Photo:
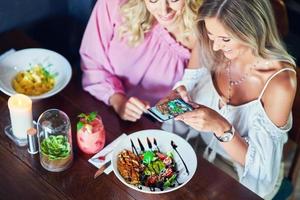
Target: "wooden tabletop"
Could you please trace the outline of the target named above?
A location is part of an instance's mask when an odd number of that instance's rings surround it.
[[[160,124],[145,117],[135,123],[123,121],[116,115],[112,109],[97,100],[87,93],[82,90],[79,66],[73,66],[73,75],[71,81],[65,89],[58,94],[49,98],[42,100],[33,103],[33,117],[35,121],[43,111],[52,108],[56,108],[66,112],[71,121],[73,142],[74,160],[70,168],[62,172],[49,172],[42,167],[40,163],[38,154],[32,155],[27,152],[27,147],[17,147],[4,133],[4,127],[10,124],[9,113],[7,105],[8,96],[1,92],[0,99],[0,199],[82,199],[86,200],[91,199],[142,199],[146,200],[155,199],[199,199],[203,200],[210,199],[260,199],[258,196],[243,186],[237,181],[198,155],[198,165],[196,173],[190,181],[183,187],[173,192],[158,195],[142,193],[129,188],[119,181],[113,172],[108,175],[103,174],[96,179],[92,178],[97,169],[87,161],[91,156],[83,153],[78,149],[76,139],[76,129],[77,115],[82,112],[87,112],[96,111],[101,115],[106,131],[106,145],[113,141],[117,137],[124,132],[128,134],[141,130],[153,128],[160,129]],[[21,31],[11,31],[11,32],[0,35],[0,54],[11,48],[20,49],[34,47],[40,47],[38,43],[32,40]]]

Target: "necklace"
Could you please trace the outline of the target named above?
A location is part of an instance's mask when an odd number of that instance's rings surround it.
[[[226,104],[229,104],[231,102],[233,86],[238,86],[246,80],[249,75],[250,75],[252,70],[256,65],[256,64],[251,65],[250,69],[245,73],[244,73],[242,77],[237,80],[233,80],[232,78],[231,71],[231,62],[230,60],[227,62],[226,69],[228,77],[228,89],[227,94],[228,92],[226,99]]]

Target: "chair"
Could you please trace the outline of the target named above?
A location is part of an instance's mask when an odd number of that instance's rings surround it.
[[[300,169],[300,87],[297,87],[297,90],[292,110],[293,118],[293,128],[290,130],[289,135],[289,143],[294,145],[295,147],[295,152],[293,156],[290,168],[289,168],[287,176],[284,179],[277,194],[276,195],[273,199],[274,200],[282,200],[286,199],[293,198],[293,194],[294,188],[296,184],[300,174],[298,173]],[[297,79],[298,85],[300,82],[300,68],[296,68],[297,74]],[[291,153],[290,149],[291,145],[287,145],[286,144],[285,149],[286,154]]]
[[[289,32],[288,19],[287,11],[285,3],[285,0],[270,0],[271,4],[272,5],[275,18],[278,30],[281,37],[283,37],[287,36],[288,32]]]

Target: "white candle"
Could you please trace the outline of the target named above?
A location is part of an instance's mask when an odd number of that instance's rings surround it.
[[[26,139],[27,137],[27,131],[28,129],[33,127],[32,116],[32,102],[30,98],[29,97],[22,94],[15,94],[9,98],[8,103],[9,110],[12,129],[14,136],[20,139]]]

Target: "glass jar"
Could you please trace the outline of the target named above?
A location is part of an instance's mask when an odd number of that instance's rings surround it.
[[[67,115],[63,111],[56,109],[49,109],[41,114],[39,118],[37,123],[38,137],[39,148],[40,160],[41,164],[46,170],[54,172],[59,172],[64,170],[68,168],[71,164],[73,160],[72,142],[71,127],[70,121]]]

